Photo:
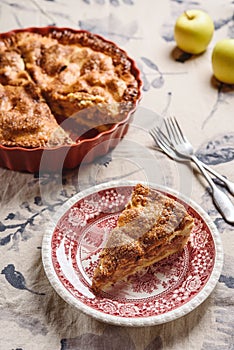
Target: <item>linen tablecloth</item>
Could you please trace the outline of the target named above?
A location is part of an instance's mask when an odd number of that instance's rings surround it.
[[[174,162],[156,148],[147,131],[163,117],[169,115],[176,115],[188,137],[192,142],[199,158],[233,181],[234,137],[234,87],[219,83],[212,78],[211,53],[216,41],[225,37],[234,37],[234,4],[232,0],[205,1],[167,0],[163,1],[117,0],[27,0],[18,1],[0,0],[0,32],[24,27],[53,25],[87,30],[99,34],[115,42],[135,60],[141,72],[143,82],[142,99],[133,121],[126,136],[113,151],[89,164],[84,164],[78,169],[56,173],[31,174],[0,168],[0,193],[1,205],[0,228],[0,350],[46,350],[105,349],[152,350],[157,349],[172,350],[234,350],[234,227],[223,221],[213,203],[206,183],[193,166]],[[114,179],[148,181],[167,186],[184,194],[200,205],[208,214],[217,226],[223,243],[224,257],[223,269],[216,287],[209,297],[198,307],[183,317],[165,324],[139,328],[121,327],[99,322],[75,309],[60,298],[50,284],[44,271],[41,258],[42,238],[48,223],[61,205],[77,193],[99,183],[106,182]],[[202,9],[209,13],[215,24],[215,34],[205,53],[195,56],[185,55],[176,47],[173,36],[173,29],[176,18],[185,10],[193,8]]]

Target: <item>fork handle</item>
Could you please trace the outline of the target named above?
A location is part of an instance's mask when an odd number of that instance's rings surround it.
[[[224,219],[228,222],[230,223],[234,223],[234,206],[232,202],[230,200],[228,196],[217,187],[210,176],[204,168],[202,164],[196,156],[192,156],[191,158],[198,167],[208,182],[212,190],[212,194],[214,203]]]
[[[223,176],[207,165],[203,163],[200,160],[200,162],[207,171],[208,171],[224,183],[231,194],[234,196],[234,183],[227,179]]]
[[[234,207],[232,203],[226,195],[226,194],[219,189],[215,186],[215,187],[213,190],[213,198],[214,202],[225,220],[230,223],[234,224]]]

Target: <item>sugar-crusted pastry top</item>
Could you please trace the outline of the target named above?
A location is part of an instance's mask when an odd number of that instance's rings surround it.
[[[0,84],[0,144],[7,146],[16,146],[33,147],[46,146],[50,147],[62,144],[71,144],[72,141],[65,131],[58,125],[48,106],[38,91],[35,85],[30,83],[20,86],[5,85]]]

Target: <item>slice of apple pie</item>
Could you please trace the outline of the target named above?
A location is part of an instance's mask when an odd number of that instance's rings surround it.
[[[155,190],[141,184],[137,184],[134,188],[132,194],[131,199],[118,218],[117,226],[112,231],[105,247],[101,252],[98,265],[94,272],[92,283],[92,290],[97,293],[101,290],[105,290],[108,287],[143,268],[153,264],[158,261],[183,249],[189,238],[193,225],[193,219],[187,212],[184,206],[177,201]]]

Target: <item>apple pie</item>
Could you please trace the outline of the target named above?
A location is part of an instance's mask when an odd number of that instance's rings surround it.
[[[118,219],[117,226],[113,229],[105,246],[100,253],[100,258],[92,280],[92,290],[97,293],[108,288],[108,287],[145,267],[149,266],[173,254],[182,250],[188,241],[193,225],[193,219],[187,212],[184,206],[177,201],[156,190],[138,183],[134,188],[132,194],[131,199],[121,213]]]
[[[2,101],[0,107],[0,143],[9,146],[19,146],[32,148],[42,146],[53,146],[57,144],[73,144],[69,134],[59,127],[59,123],[71,117],[81,130],[80,134],[92,128],[102,131],[107,129],[112,125],[124,119],[129,112],[133,110],[140,95],[140,82],[133,67],[133,62],[124,51],[120,49],[114,44],[96,35],[83,31],[76,31],[51,27],[47,28],[14,31],[9,35],[1,35],[0,40],[0,88]]]

